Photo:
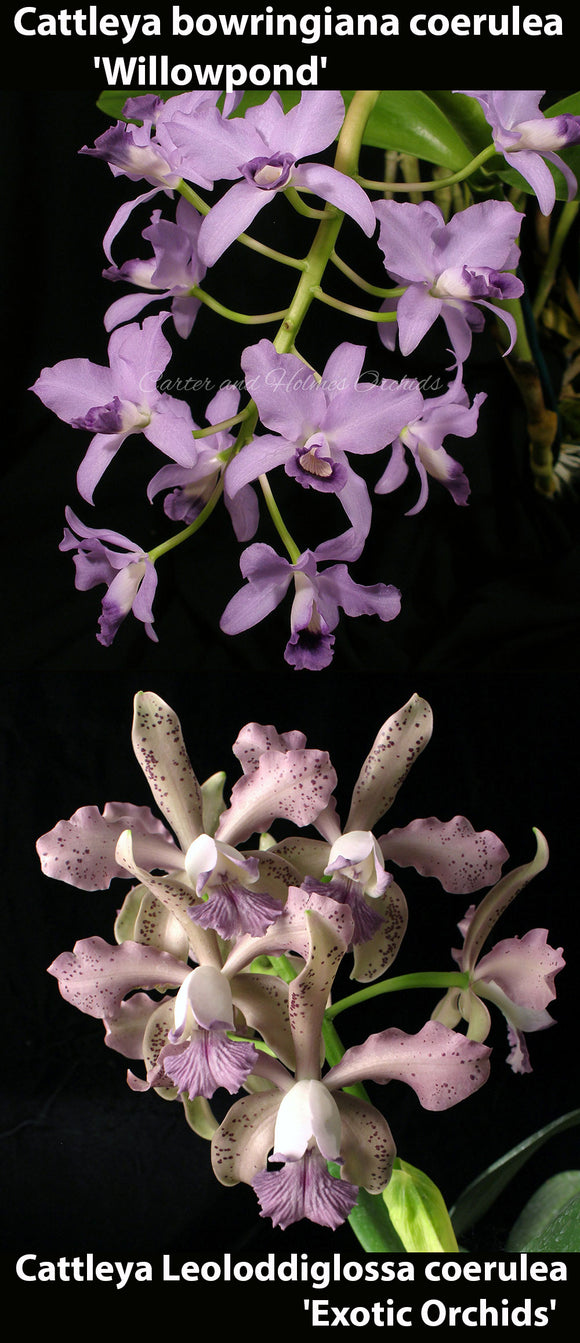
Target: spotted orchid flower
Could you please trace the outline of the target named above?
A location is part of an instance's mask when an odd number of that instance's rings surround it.
[[[470,492],[469,482],[461,464],[451,457],[442,444],[447,436],[470,437],[476,433],[480,407],[486,399],[486,393],[477,393],[471,405],[461,377],[462,371],[459,365],[455,378],[441,396],[424,399],[420,414],[404,426],[393,444],[390,461],[375,487],[375,492],[381,494],[391,493],[405,481],[408,473],[408,456],[413,461],[419,477],[420,489],[418,500],[407,512],[407,516],[416,515],[427,503],[430,477],[444,484],[457,505],[466,505]]]
[[[118,325],[134,320],[151,302],[171,300],[171,313],[177,333],[184,339],[190,335],[201,301],[191,294],[192,287],[201,283],[206,270],[197,257],[197,241],[201,217],[191,204],[181,197],[177,206],[175,223],[162,218],[160,209],[153,212],[150,226],[144,230],[142,236],[153,247],[153,256],[145,260],[136,259],[127,261],[120,267],[113,265],[103,271],[104,277],[113,282],[127,281],[139,292],[125,295],[112,303],[107,310],[104,320],[105,329],[110,332]]]
[[[59,549],[63,551],[75,550],[75,585],[78,590],[85,591],[103,582],[107,589],[103,599],[97,639],[104,646],[110,646],[121,624],[130,611],[144,623],[147,636],[157,643],[157,636],[154,630],[152,605],[157,585],[157,572],[147,553],[124,536],[108,529],[91,528],[82,523],[68,506],[65,513],[67,524]]]
[[[493,142],[498,152],[503,154],[508,165],[517,170],[530,185],[536,195],[542,214],[549,215],[554,208],[556,190],[553,176],[544,160],[554,165],[564,176],[568,189],[568,199],[573,200],[578,188],[576,176],[556,151],[580,142],[580,117],[567,114],[548,117],[538,108],[545,91],[498,90],[494,91],[455,90],[473,98],[479,103],[492,130]]]
[[[433,720],[429,703],[415,695],[383,724],[364,763],[353,792],[349,814],[342,830],[333,797],[327,809],[313,822],[324,839],[290,835],[272,849],[302,873],[310,890],[331,877],[325,891],[334,899],[348,903],[354,916],[354,960],[353,977],[366,983],[379,977],[395,958],[407,927],[407,904],[402,891],[384,864],[389,860],[402,867],[411,866],[423,876],[436,877],[446,892],[467,893],[491,884],[509,855],[498,837],[490,831],[476,832],[468,819],[459,815],[444,823],[435,817],[414,820],[402,828],[394,828],[376,839],[373,830],[392,805],[413,764],[430,740]]]
[[[417,204],[380,200],[373,205],[380,224],[379,241],[387,271],[397,284],[407,286],[399,299],[386,299],[383,309],[396,309],[397,323],[379,323],[379,336],[387,348],[394,349],[398,330],[399,345],[403,356],[412,353],[439,316],[444,321],[457,363],[463,364],[471,351],[472,331],[483,329],[485,319],[480,307],[489,308],[507,327],[510,335],[509,354],[516,337],[515,320],[511,314],[492,301],[519,297],[523,292],[523,283],[511,271],[517,266],[520,254],[516,240],[524,217],[509,202],[492,200],[477,203],[454,215],[446,225],[438,206],[428,200]]]
[[[249,108],[243,117],[229,119],[210,106],[204,110],[202,133],[186,118],[173,116],[167,126],[167,135],[180,154],[185,177],[189,155],[193,154],[194,171],[200,169],[213,180],[236,179],[234,184],[211,209],[202,224],[199,243],[201,259],[211,267],[276,194],[291,186],[311,192],[349,214],[370,237],[376,227],[371,204],[363,189],[350,177],[323,163],[302,162],[304,156],[320,152],[333,142],[344,120],[344,104],[339,91],[303,92],[298,104],[285,113],[280,95],[273,92],[263,104]]]
[[[260,932],[280,914],[288,883],[296,874],[289,864],[268,852],[239,852],[237,846],[255,834],[265,832],[277,816],[307,826],[327,803],[337,779],[326,752],[288,745],[283,735],[250,775],[245,774],[233,786],[227,808],[215,797],[215,789],[203,791],[191,767],[177,716],[159,696],[148,692],[136,696],[132,739],[135,753],[169,828],[155,818],[149,809],[119,803],[107,804],[102,815],[96,807],[82,808],[36,842],[44,873],[86,890],[105,890],[116,876],[134,877],[153,894],[171,904],[176,917],[191,933],[192,925],[211,928],[226,939],[243,931]]]
[[[235,1095],[258,1062],[258,1052],[250,1037],[256,1028],[270,1049],[291,1060],[293,1056],[289,1030],[286,985],[275,976],[251,973],[228,977],[222,970],[216,935],[180,925],[173,892],[152,894],[143,887],[133,887],[127,901],[133,908],[131,938],[124,938],[129,916],[124,908],[116,923],[120,945],[110,945],[98,936],[77,942],[72,952],[61,953],[48,969],[58,982],[62,997],[83,1012],[104,1022],[106,1046],[129,1059],[145,1063],[145,1078],[130,1068],[126,1079],[132,1090],[143,1092],[153,1088],[169,1099],[186,1100],[190,1106],[188,1116],[194,1127],[211,1119],[205,1107],[197,1102],[210,1100],[220,1087]],[[231,1039],[239,1024],[246,1038]],[[200,961],[192,968],[188,955]]]
[[[388,1184],[396,1150],[388,1123],[374,1106],[345,1090],[364,1078],[381,1083],[397,1079],[410,1084],[427,1110],[445,1109],[470,1095],[486,1081],[489,1050],[435,1023],[428,1023],[415,1037],[396,1029],[388,1029],[370,1037],[364,1044],[347,1050],[341,1061],[322,1076],[322,1024],[327,1001],[339,966],[352,938],[353,921],[349,907],[315,894],[291,888],[282,918],[252,947],[245,938],[231,952],[224,969],[237,970],[253,952],[268,954],[281,946],[301,956],[305,966],[288,987],[289,1018],[295,1054],[294,1070],[260,1052],[253,1075],[266,1079],[269,1089],[237,1100],[212,1139],[212,1165],[218,1180],[227,1187],[243,1181],[255,1189],[263,1216],[270,1217],[274,1225],[284,1228],[304,1218],[333,1229],[343,1222],[357,1202],[360,1187],[379,1194]],[[328,1172],[328,1161],[339,1165],[340,1178]],[[269,1163],[280,1163],[280,1169],[269,1169]]]
[[[140,432],[161,452],[184,465],[191,465],[194,424],[188,404],[165,393],[159,392],[156,385],[171,356],[171,348],[162,331],[167,313],[145,318],[142,326],[132,323],[113,331],[108,344],[109,365],[104,367],[82,358],[64,360],[52,367],[43,369],[32,389],[42,402],[62,420],[76,428],[91,431],[94,435],[77,474],[77,483],[80,495],[91,504],[95,487],[127,437]]]
[[[291,634],[284,653],[285,661],[297,669],[321,670],[332,662],[335,640],[334,631],[338,624],[341,608],[348,616],[375,615],[387,622],[399,615],[401,598],[398,588],[380,583],[368,586],[355,583],[345,563],[334,564],[319,572],[317,561],[323,549],[325,559],[348,554],[348,542],[338,537],[334,543],[324,543],[314,551],[306,550],[293,564],[264,543],[254,543],[243,552],[240,559],[240,568],[246,583],[231,599],[221,617],[220,628],[232,636],[256,625],[278,606],[294,583],[294,596],[291,611]]]
[[[521,939],[513,937],[502,940],[483,956],[482,950],[497,921],[511,902],[535,875],[544,870],[548,861],[548,849],[544,836],[536,830],[536,854],[530,862],[505,875],[482,900],[479,906],[471,906],[459,926],[464,938],[463,948],[452,953],[460,969],[469,975],[469,987],[449,989],[434,1011],[433,1018],[455,1028],[463,1020],[467,1022],[469,1038],[485,1041],[492,1026],[487,1003],[492,1003],[501,1011],[506,1021],[511,1050],[507,1061],[516,1073],[531,1072],[531,1066],[525,1038],[526,1033],[545,1029],[555,1024],[546,1007],[555,997],[554,978],[565,965],[561,948],[554,949],[547,944],[547,930],[538,928],[529,932]]]
[[[295,354],[278,354],[272,342],[265,339],[244,351],[241,361],[248,390],[257,404],[262,423],[273,432],[255,437],[233,458],[226,471],[226,488],[231,497],[261,474],[283,465],[286,473],[304,488],[335,494],[350,521],[350,529],[339,539],[345,561],[359,558],[371,525],[372,510],[366,483],[351,467],[349,456],[375,454],[394,441],[405,425],[421,413],[422,397],[416,383],[372,385],[361,380],[366,348],[345,342],[336,348],[326,363],[320,382]],[[327,550],[336,543],[328,542],[317,548],[319,558],[328,558]]]

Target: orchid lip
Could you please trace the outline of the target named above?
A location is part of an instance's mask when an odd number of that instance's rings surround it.
[[[294,155],[287,153],[276,153],[268,157],[264,156],[257,157],[244,164],[241,170],[244,177],[262,190],[274,191],[288,186],[291,176],[291,171],[295,161]]]

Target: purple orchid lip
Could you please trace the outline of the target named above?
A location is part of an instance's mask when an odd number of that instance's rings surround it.
[[[89,409],[84,416],[77,417],[71,421],[72,427],[110,434],[119,432],[122,428],[122,404],[119,396],[114,396],[110,403],[100,406],[96,406]]]
[[[286,473],[294,478],[306,488],[312,487],[323,492],[338,492],[347,483],[348,470],[345,464],[334,460],[330,446],[324,434],[316,433],[310,437],[304,445],[297,447],[295,456],[289,459],[285,466]]]
[[[269,156],[259,156],[247,162],[241,169],[242,176],[249,182],[263,190],[272,191],[282,189],[288,185],[295,160],[295,156],[287,152],[279,152]]]

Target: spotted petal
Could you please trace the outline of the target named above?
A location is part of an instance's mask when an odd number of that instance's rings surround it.
[[[406,778],[412,765],[429,741],[432,730],[432,712],[426,701],[417,695],[413,695],[406,705],[384,723],[363,766],[353,792],[351,808],[344,831],[371,829],[390,807],[399,789]]]
[[[173,710],[158,696],[150,691],[136,695],[132,737],[135,754],[146,776],[159,807],[186,852],[191,842],[203,831],[201,789],[192,769],[182,736],[179,720]]]
[[[456,816],[448,822],[439,821],[436,817],[417,819],[401,829],[393,829],[379,840],[384,857],[404,867],[413,866],[421,875],[437,877],[445,891],[466,894],[494,884],[500,876],[502,866],[509,856],[507,851],[497,836],[490,831],[476,832],[466,817]]]
[[[490,1048],[466,1038],[437,1022],[430,1021],[415,1035],[409,1035],[397,1028],[391,1028],[370,1036],[364,1044],[348,1049],[340,1062],[325,1076],[325,1083],[333,1090],[366,1079],[381,1083],[396,1079],[407,1083],[414,1089],[423,1107],[430,1110],[447,1109],[476,1091],[488,1078]]]

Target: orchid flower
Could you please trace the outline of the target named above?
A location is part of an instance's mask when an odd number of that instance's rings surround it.
[[[554,165],[564,176],[568,189],[568,199],[572,201],[579,187],[574,173],[555,151],[580,142],[580,117],[567,114],[547,118],[539,108],[539,102],[546,91],[497,90],[493,91],[455,90],[477,99],[492,130],[493,142],[497,152],[503,154],[508,165],[516,170],[529,183],[536,195],[541,212],[548,216],[554,208],[556,190],[553,176],[544,160]]]
[[[188,404],[159,391],[155,385],[173,354],[161,328],[168,313],[145,318],[142,326],[132,324],[113,331],[108,344],[109,366],[104,367],[82,358],[64,360],[52,367],[43,369],[32,390],[48,408],[73,427],[92,431],[94,435],[77,474],[78,491],[87,502],[92,503],[94,489],[126,438],[132,433],[142,433],[161,452],[184,465],[190,465],[194,454],[191,435],[195,427]]]
[[[370,237],[375,225],[371,204],[363,189],[350,177],[322,163],[302,163],[297,160],[325,149],[333,142],[344,120],[344,104],[339,91],[303,92],[299,103],[285,114],[279,93],[273,92],[263,104],[249,108],[244,116],[229,120],[212,107],[205,108],[200,130],[189,118],[173,116],[167,124],[167,137],[180,153],[184,176],[188,175],[189,156],[193,154],[193,168],[216,181],[222,179],[239,179],[211,209],[202,224],[199,241],[200,257],[211,267],[277,193],[291,187],[312,192],[351,216]]]
[[[272,342],[265,339],[244,351],[241,361],[247,386],[259,410],[261,422],[275,432],[254,438],[229,464],[226,474],[227,491],[233,498],[244,485],[280,465],[305,488],[336,494],[352,525],[342,539],[349,544],[348,559],[359,558],[371,525],[371,505],[366,484],[352,469],[348,454],[365,455],[376,453],[394,441],[405,425],[421,413],[422,397],[416,383],[374,385],[360,381],[366,349],[346,342],[337,347],[327,362],[320,383],[295,354],[278,354]]]
[[[452,953],[460,969],[470,975],[467,989],[450,988],[433,1012],[433,1018],[455,1028],[462,1019],[468,1023],[468,1037],[485,1041],[491,1028],[491,1019],[486,1003],[491,1002],[499,1008],[507,1023],[511,1050],[507,1061],[516,1073],[531,1072],[531,1066],[524,1033],[545,1029],[556,1023],[545,1008],[555,996],[554,977],[565,965],[561,948],[554,949],[547,944],[547,930],[538,928],[527,933],[521,940],[517,937],[506,938],[481,957],[481,951],[498,919],[515,897],[533,877],[545,868],[548,860],[548,847],[542,832],[536,831],[536,854],[530,862],[505,875],[484,898],[479,906],[471,906],[459,926],[464,938],[463,948]]]
[[[193,968],[187,963],[188,941],[180,956],[163,949],[166,941],[175,940],[176,917],[157,896],[136,886],[128,898],[146,906],[134,935],[141,940],[125,939],[115,947],[97,936],[76,942],[73,952],[61,953],[48,969],[58,980],[61,995],[81,1011],[104,1022],[106,1045],[129,1059],[145,1062],[145,1079],[130,1070],[126,1079],[132,1090],[143,1092],[153,1087],[169,1099],[210,1099],[220,1087],[235,1095],[257,1063],[258,1051],[250,1039],[231,1039],[229,1033],[236,1030],[235,1009],[242,1008],[242,1028],[247,1034],[257,1028],[265,1041],[283,1057],[293,1059],[285,984],[274,975],[240,974],[233,978],[222,972],[218,945],[212,933],[195,932],[193,954],[200,962]],[[161,999],[149,996],[152,989],[162,993]]]
[[[485,321],[479,307],[488,308],[505,323],[510,334],[509,354],[516,337],[515,321],[510,313],[489,300],[520,297],[523,292],[523,283],[511,271],[517,266],[520,253],[516,241],[523,218],[509,202],[492,200],[477,203],[455,214],[446,225],[440,209],[429,200],[416,204],[381,199],[373,205],[380,224],[379,241],[387,271],[396,282],[407,287],[399,299],[386,299],[382,309],[396,308],[397,323],[379,323],[379,336],[387,348],[394,349],[397,327],[402,355],[409,355],[413,351],[439,316],[443,318],[458,364],[463,364],[471,349],[472,330],[481,331]]]
[[[211,189],[214,180],[206,175],[198,150],[202,140],[203,119],[209,108],[214,108],[220,93],[207,90],[198,90],[171,97],[165,101],[152,93],[129,98],[123,108],[123,116],[141,121],[141,126],[122,119],[98,137],[93,148],[84,147],[78,152],[107,161],[114,176],[124,176],[133,181],[144,179],[152,184],[152,190],[120,205],[105,236],[103,249],[112,264],[111,248],[113,241],[136,207],[150,200],[162,190],[171,198],[184,177],[200,186]],[[186,161],[168,133],[172,121],[183,117],[192,132]],[[228,116],[239,100],[239,95],[227,95],[223,115]]]
[[[345,563],[332,565],[323,572],[317,572],[317,558],[324,549],[324,558],[330,558],[330,543],[324,543],[313,552],[307,550],[293,563],[280,556],[269,546],[263,543],[254,543],[243,552],[240,561],[240,569],[247,582],[230,600],[220,620],[220,627],[225,633],[233,635],[256,625],[278,606],[294,580],[295,592],[291,613],[291,634],[284,653],[285,660],[297,669],[319,670],[329,665],[332,659],[335,639],[332,632],[338,624],[340,607],[348,616],[377,615],[385,621],[395,618],[400,610],[400,591],[394,587],[381,584],[363,586],[352,580]],[[347,544],[342,537],[333,542],[336,556],[340,557],[342,547],[348,553]]]
[[[167,465],[161,468],[148,484],[148,496],[150,500],[161,490],[174,487],[164,498],[164,511],[170,518],[188,525],[198,516],[210,498],[225,468],[224,462],[235,441],[234,435],[220,429],[214,434],[195,440],[194,454],[191,466]],[[259,519],[258,501],[253,487],[247,484],[233,497],[225,489],[224,499],[237,539],[243,543],[255,534]],[[221,388],[208,405],[206,415],[209,424],[219,424],[236,414],[239,402],[239,391],[234,385]]]
[[[150,226],[143,231],[143,238],[152,244],[154,256],[146,260],[129,260],[119,267],[112,265],[102,273],[110,281],[127,281],[138,288],[138,293],[126,295],[112,303],[105,314],[104,324],[107,331],[138,316],[146,306],[156,301],[171,299],[171,312],[177,333],[184,339],[190,335],[201,302],[191,294],[192,287],[201,283],[206,270],[197,257],[197,241],[201,217],[191,204],[181,196],[177,206],[175,223],[162,218],[160,209],[153,212]]]
[[[284,817],[300,826],[308,825],[327,804],[337,778],[325,751],[286,747],[283,737],[249,776],[245,774],[232,788],[228,807],[209,805],[191,767],[177,716],[161,698],[149,692],[136,696],[132,739],[136,757],[145,773],[157,803],[173,834],[146,809],[120,803],[107,804],[102,815],[96,807],[82,808],[36,842],[44,873],[89,891],[106,889],[113,878],[133,876],[170,907],[183,928],[192,935],[194,927],[212,927],[225,939],[240,931],[261,932],[282,910],[280,897],[295,874],[286,862],[267,852],[239,854],[236,846],[255,833],[265,832],[276,817]]]
[[[418,501],[405,515],[410,516],[419,512],[427,501],[429,476],[445,485],[456,504],[466,505],[470,490],[469,482],[460,463],[454,460],[443,447],[443,440],[448,436],[470,437],[476,432],[480,407],[486,399],[486,393],[477,393],[470,407],[468,395],[463,385],[459,365],[455,379],[440,397],[424,399],[420,414],[403,428],[394,442],[390,461],[375,487],[375,492],[381,494],[391,493],[403,483],[408,474],[407,453],[412,457],[419,476],[420,490]]]
[[[67,507],[65,513],[67,524],[59,549],[63,551],[76,550],[74,557],[76,589],[85,591],[100,583],[106,583],[107,590],[103,598],[97,640],[106,647],[110,646],[122,622],[130,611],[144,623],[147,636],[157,643],[157,636],[154,631],[152,605],[157,585],[157,572],[147,553],[125,537],[111,530],[90,528],[80,521],[71,508]]]
[[[460,893],[475,891],[495,880],[508,856],[499,838],[490,831],[476,832],[465,817],[457,816],[445,823],[433,817],[413,821],[403,828],[395,828],[376,839],[372,829],[389,810],[412,765],[429,742],[432,730],[432,713],[429,704],[416,694],[383,724],[364,763],[354,789],[345,827],[342,832],[334,799],[314,823],[323,839],[292,835],[272,848],[315,885],[330,877],[326,890],[333,899],[347,901],[355,918],[353,977],[366,983],[379,977],[395,958],[407,927],[407,906],[403,892],[385,869],[385,861],[393,861],[401,867],[411,866],[423,876],[436,877],[446,891]]]
[[[323,1016],[336,973],[352,938],[353,922],[349,907],[313,894],[291,888],[282,919],[259,940],[243,939],[231,952],[223,971],[238,970],[252,954],[270,953],[276,947],[294,951],[304,959],[304,967],[288,987],[289,1018],[295,1056],[293,1073],[278,1060],[260,1054],[253,1075],[266,1079],[269,1089],[243,1098],[233,1105],[212,1140],[212,1166],[220,1183],[230,1186],[242,1181],[255,1188],[262,1214],[282,1229],[304,1217],[333,1229],[343,1222],[357,1202],[359,1187],[378,1194],[388,1185],[396,1149],[387,1121],[373,1105],[344,1090],[365,1078],[382,1084],[395,1079],[410,1083],[425,1109],[446,1109],[476,1091],[487,1079],[489,1050],[431,1021],[414,1037],[392,1027],[368,1038],[364,1044],[347,1050],[340,1063],[321,1076]],[[328,1161],[339,1164],[340,1179],[328,1172]],[[279,1170],[268,1170],[268,1160],[282,1164]]]

